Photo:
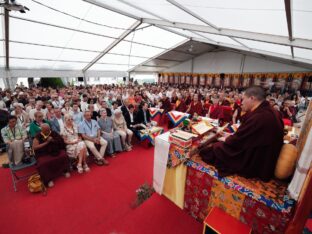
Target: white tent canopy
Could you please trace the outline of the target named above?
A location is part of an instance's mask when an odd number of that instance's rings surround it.
[[[44,74],[66,76],[72,75],[83,76],[97,75],[102,77],[115,75],[123,76],[132,71],[141,65],[151,66],[151,71],[161,71],[168,67],[172,61],[176,61],[174,56],[167,58],[168,64],[147,63],[152,59],[158,57],[190,40],[199,41],[211,45],[270,56],[312,68],[312,2],[308,0],[278,0],[274,1],[266,0],[156,0],[51,0],[22,0],[18,1],[30,9],[26,14],[10,11],[7,21],[3,7],[1,11],[1,22],[3,29],[0,33],[0,68],[1,77],[15,77],[23,72],[23,77],[40,75]]]

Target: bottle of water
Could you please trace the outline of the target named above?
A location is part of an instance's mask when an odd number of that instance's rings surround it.
[[[240,120],[238,120],[237,123],[237,127],[241,126],[240,125]]]
[[[24,149],[25,155],[26,157],[30,157],[34,155],[31,144],[31,139],[29,134],[27,134],[27,138],[24,141]]]

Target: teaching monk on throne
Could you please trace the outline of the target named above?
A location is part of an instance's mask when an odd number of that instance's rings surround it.
[[[225,176],[235,174],[249,178],[258,178],[264,181],[268,181],[274,177],[274,171],[281,148],[283,144],[284,126],[282,118],[278,112],[272,108],[265,98],[267,93],[260,87],[255,86],[247,89],[244,94],[242,104],[242,110],[246,112],[246,117],[235,134],[227,137],[224,142],[218,142],[199,148],[199,155],[204,162],[215,165],[220,175]]]

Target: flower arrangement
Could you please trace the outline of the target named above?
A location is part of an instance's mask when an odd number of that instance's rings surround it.
[[[134,208],[138,207],[140,205],[149,198],[150,198],[155,191],[153,187],[150,185],[146,183],[145,183],[139,187],[136,191],[136,199],[132,206]]]

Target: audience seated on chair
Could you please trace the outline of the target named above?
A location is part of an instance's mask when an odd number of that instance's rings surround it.
[[[189,107],[186,112],[190,114],[192,116],[202,116],[203,114],[203,107],[201,101],[199,101],[198,94],[195,94],[192,102],[190,103]]]
[[[73,118],[73,120],[76,126],[78,127],[79,125],[83,120],[83,113],[80,111],[79,106],[77,103],[74,103],[73,106],[72,114]]]
[[[101,137],[101,129],[99,125],[98,126],[98,122],[93,119],[91,119],[91,112],[89,111],[85,111],[84,115],[84,119],[80,124],[78,128],[78,133],[81,134],[82,138],[87,146],[95,157],[95,163],[100,166],[103,165],[107,165],[109,164],[107,160],[105,160],[104,156],[106,149],[107,145],[107,141]],[[96,146],[101,146],[100,151],[97,150]]]
[[[127,124],[127,128],[131,130],[132,132],[136,133],[140,130],[145,128],[144,127],[136,122],[137,118],[137,112],[135,112],[135,109],[133,105],[131,103],[128,107],[128,111],[124,113],[124,118]]]
[[[64,128],[62,134],[66,147],[66,152],[68,157],[73,159],[77,159],[77,169],[78,173],[82,173],[83,171],[87,172],[91,169],[88,167],[86,159],[87,155],[87,149],[85,144],[82,140],[78,133],[78,129],[76,124],[73,122],[73,118],[71,115],[67,114],[64,117]]]
[[[32,121],[29,127],[30,136],[33,138],[35,137],[37,133],[41,131],[41,127],[40,129],[41,124],[46,123],[50,125],[50,124],[46,119],[45,121],[44,116],[41,111],[37,111],[34,115],[35,119],[33,122]]]
[[[30,110],[29,112],[29,116],[30,120],[34,121],[35,119],[35,113],[37,112],[41,112],[43,114],[43,118],[47,118],[46,117],[47,110],[42,108],[43,106],[43,102],[39,100],[39,101],[36,102],[35,108]]]
[[[61,134],[64,128],[64,119],[62,115],[61,109],[59,108],[54,108],[54,116],[50,121],[51,129],[59,134]]]
[[[121,143],[120,135],[114,130],[113,126],[113,122],[112,118],[107,116],[107,113],[105,109],[101,111],[101,116],[98,121],[98,123],[100,127],[102,132],[102,136],[108,143],[108,154],[112,156],[116,155],[115,154],[115,152],[119,152],[123,151]]]
[[[129,128],[128,130],[127,124],[122,114],[122,112],[121,110],[117,110],[116,109],[115,114],[113,121],[114,130],[120,135],[122,143],[124,150],[129,151],[132,149],[131,141],[132,139],[133,133]]]
[[[69,163],[68,158],[65,151],[65,145],[63,140],[61,136],[57,133],[51,130],[48,124],[44,123],[40,125],[41,132],[37,133],[33,141],[33,148],[35,152],[35,156],[37,161],[37,169],[42,180],[44,184],[50,187],[54,186],[53,180],[58,177],[64,174],[66,178],[70,176],[69,171]]]
[[[17,117],[17,124],[23,127],[24,128],[28,127],[30,123],[29,116],[26,112],[26,111],[23,110],[24,106],[22,103],[14,103],[13,105],[14,109],[15,110],[11,112],[11,116],[12,115]]]
[[[151,125],[151,117],[150,113],[148,109],[148,105],[147,103],[143,103],[142,107],[137,113],[135,117],[135,122],[136,124],[148,127],[152,126]]]
[[[182,95],[180,94],[178,94],[177,97],[177,99],[174,106],[174,110],[181,112],[186,112],[187,108],[187,107],[184,100],[183,99]]]
[[[24,128],[21,126],[17,124],[17,117],[15,116],[10,116],[9,119],[8,125],[2,129],[1,130],[1,134],[4,141],[7,145],[7,150],[10,163],[11,162],[15,165],[22,163],[22,161],[24,154],[24,141],[27,137],[27,135]]]
[[[214,119],[218,119],[223,118],[223,111],[222,107],[219,103],[219,97],[215,96],[217,97],[213,97],[212,100],[213,104],[211,106],[210,104],[209,110],[207,116],[208,117]]]

